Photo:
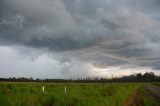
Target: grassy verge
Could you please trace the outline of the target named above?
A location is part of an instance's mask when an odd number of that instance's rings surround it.
[[[151,96],[150,92],[149,92],[144,88],[142,92],[141,90],[142,94],[141,93],[142,96],[143,106],[157,106],[157,101]]]
[[[155,83],[151,83],[153,84],[160,87],[160,82],[153,82]]]
[[[38,83],[0,83],[0,106],[98,106],[121,106],[129,95],[130,95],[138,88],[144,84],[138,83],[120,83],[114,84],[110,83],[98,84],[76,84],[72,83],[68,84],[61,84],[43,83],[44,84]],[[42,89],[42,85],[46,86],[45,87],[45,91],[43,94]],[[64,92],[64,86],[66,85],[67,87],[67,93]]]
[[[144,86],[142,86],[136,91],[136,95],[134,95],[135,93],[131,96],[134,96],[134,98],[132,98],[133,100],[129,102],[133,102],[130,104],[137,106],[159,106],[159,103],[153,96],[150,92],[150,91],[147,90],[146,86],[149,86],[151,84],[144,84]],[[125,105],[128,106],[130,105]]]

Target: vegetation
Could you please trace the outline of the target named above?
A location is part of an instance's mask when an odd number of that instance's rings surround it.
[[[141,106],[152,106],[156,105],[156,101],[146,92],[149,92],[145,90],[145,86],[149,84],[160,86],[160,76],[158,76],[151,72],[147,72],[143,74],[139,73],[138,73],[127,76],[123,76],[118,78],[113,78],[109,79],[105,78],[79,78],[75,80],[71,79],[68,80],[64,79],[49,79],[41,80],[43,79],[23,78],[25,77],[17,78],[0,78],[0,106],[121,106],[125,105],[126,106],[130,106],[125,104],[127,100],[131,97],[131,100],[127,103],[132,104],[136,103],[135,102]],[[133,83],[128,83],[128,82],[132,82]],[[150,82],[151,83],[146,83],[146,82]],[[44,87],[44,92],[43,89],[43,85]],[[65,93],[65,89],[66,87],[66,91]],[[124,82],[122,83],[119,82]]]
[[[103,83],[118,82],[160,82],[160,76],[155,75],[153,72],[147,72],[143,74],[139,73],[136,73],[131,75],[118,77],[108,78],[92,77],[94,78],[89,77],[85,78],[69,79],[33,79],[32,77],[30,78],[21,77],[19,78],[12,77],[8,78],[0,78],[0,81],[8,81],[12,82],[10,81],[17,82],[47,82],[62,83],[74,83],[72,82],[77,83]]]
[[[119,106],[123,105],[123,104],[128,97],[130,95],[137,89],[143,86],[143,84],[141,83],[124,83],[126,84],[118,83],[111,83],[113,84],[107,83],[101,83],[87,84],[81,83],[77,84],[73,83],[68,84],[66,83],[57,84],[49,83],[25,83],[5,82],[1,82],[0,85],[0,106],[98,106]],[[46,87],[45,88],[45,92],[42,92],[42,86]],[[65,94],[64,89],[65,85],[67,87],[67,91]]]
[[[153,84],[160,87],[160,82],[153,82],[155,83],[151,83]]]
[[[139,90],[139,101],[141,101],[142,106],[160,106],[156,103],[158,103],[155,99],[155,97],[154,99],[152,95],[151,97],[151,93],[146,90],[148,89],[145,88],[143,88]]]

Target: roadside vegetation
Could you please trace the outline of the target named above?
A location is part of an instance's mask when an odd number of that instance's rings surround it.
[[[125,103],[124,101],[124,106],[160,106],[159,98],[155,97],[158,95],[160,95],[159,92],[160,92],[159,90],[156,94],[155,91],[155,89],[160,89],[157,85],[160,85],[160,83],[158,82],[153,82],[155,83],[151,82],[153,83],[144,83],[143,86],[139,87],[141,88],[136,89],[134,93],[133,92],[126,101]],[[153,90],[154,90],[154,94],[150,91]]]
[[[0,106],[119,106],[123,105],[126,99],[137,89],[143,86],[143,84],[141,83],[105,83],[101,84],[95,83],[96,84],[87,83],[89,84],[79,83],[69,83],[71,84],[63,83],[59,84],[47,83],[23,83],[5,82],[1,82],[0,85]],[[42,92],[42,86],[46,87],[44,92]],[[65,85],[67,89],[65,94],[64,89]]]
[[[160,76],[155,75],[153,72],[147,72],[143,74],[139,73],[138,73],[126,76],[119,77],[115,78],[115,77],[109,79],[105,78],[89,78],[67,79],[44,79],[22,78],[24,77],[18,78],[0,78],[0,106],[158,106],[160,105],[158,100],[159,99],[160,95]]]

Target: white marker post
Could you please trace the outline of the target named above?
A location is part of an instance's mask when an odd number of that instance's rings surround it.
[[[65,84],[64,91],[66,95],[66,86]]]
[[[42,86],[42,91],[44,94],[44,86]]]

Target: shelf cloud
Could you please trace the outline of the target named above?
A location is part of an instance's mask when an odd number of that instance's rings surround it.
[[[93,76],[100,75],[101,72],[95,73],[93,70],[94,68],[107,69],[106,71],[111,73],[114,71],[108,71],[108,68],[112,67],[116,67],[120,70],[124,69],[131,72],[133,68],[141,69],[136,72],[140,72],[146,69],[159,72],[160,68],[160,29],[160,1],[158,0],[110,0],[99,0],[101,1],[93,0],[44,0],[0,0],[0,42],[1,50],[4,50],[3,46],[14,50],[18,56],[24,57],[35,58],[30,60],[34,62],[40,57],[44,55],[47,56],[46,61],[48,60],[56,61],[52,67],[46,69],[46,77],[51,74],[47,70],[51,70],[53,68],[52,74],[54,78],[54,70],[56,70],[60,77],[85,76]],[[0,67],[4,64],[2,59],[0,61]],[[1,53],[1,57],[5,55],[5,53]],[[26,70],[33,70],[31,67]],[[30,71],[30,76],[33,76]],[[48,64],[45,61],[44,64]],[[54,67],[59,67],[55,69]]]

